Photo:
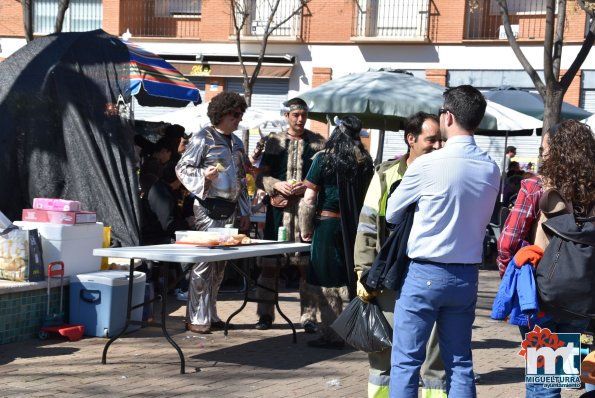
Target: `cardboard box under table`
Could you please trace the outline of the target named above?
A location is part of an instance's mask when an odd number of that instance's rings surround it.
[[[43,252],[43,260],[45,264],[56,261],[60,261],[64,262],[64,276],[68,276],[99,271],[101,268],[101,258],[93,255],[93,250],[102,247],[103,243],[103,223],[96,223],[69,225],[34,222],[16,221],[15,224],[25,229],[37,229],[41,237],[42,248]],[[45,271],[47,277],[47,268]]]
[[[110,337],[118,335],[126,325],[126,308],[129,280],[129,271],[103,271],[71,276],[70,281],[70,323],[81,324],[85,326],[85,336]],[[144,304],[146,274],[134,271],[132,295],[132,306]],[[131,321],[142,321],[143,310],[141,306],[131,311]],[[126,332],[130,332],[139,329],[140,325],[129,325]]]

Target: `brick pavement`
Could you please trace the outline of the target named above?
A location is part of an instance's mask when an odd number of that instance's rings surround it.
[[[57,338],[44,341],[32,340],[0,346],[0,397],[87,397],[98,396],[121,397],[137,396],[150,397],[365,397],[366,393],[367,367],[366,354],[348,349],[340,351],[309,348],[305,342],[316,337],[299,332],[297,344],[292,344],[290,327],[280,322],[270,331],[254,331],[255,304],[251,303],[234,319],[234,328],[226,338],[221,330],[205,336],[185,332],[183,321],[185,307],[178,302],[171,301],[168,328],[185,353],[187,374],[179,374],[178,354],[161,336],[158,328],[144,328],[114,342],[108,353],[108,365],[101,365],[100,360],[105,338],[86,338],[75,343]],[[496,271],[482,270],[480,276],[479,299],[473,339],[475,371],[481,375],[481,382],[477,387],[479,397],[524,397],[523,360],[516,353],[519,347],[518,331],[515,327],[489,320],[489,312],[499,281]],[[282,292],[281,307],[294,322],[299,319],[298,294],[294,291]],[[225,318],[240,306],[241,295],[228,293],[219,298],[219,313]],[[563,391],[563,397],[580,397],[580,391]]]

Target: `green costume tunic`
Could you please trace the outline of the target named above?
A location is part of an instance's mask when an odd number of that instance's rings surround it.
[[[337,287],[346,286],[348,282],[344,254],[341,223],[341,218],[325,217],[317,217],[313,234],[310,259],[307,276],[307,282],[313,285],[328,287]],[[324,211],[340,212],[339,200],[339,192],[336,175],[324,176],[322,172],[322,160],[325,154],[319,154],[314,160],[306,179],[311,184],[315,184],[318,191],[316,208],[317,214]],[[358,211],[361,207],[370,178],[356,178],[354,182],[356,195],[358,199]]]

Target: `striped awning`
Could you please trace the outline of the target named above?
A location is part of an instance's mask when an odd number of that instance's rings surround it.
[[[189,101],[197,104],[201,102],[198,88],[169,63],[159,56],[144,49],[136,44],[122,40],[129,50],[130,62],[130,85],[132,95],[136,95],[140,92],[142,87],[150,96],[156,96],[176,100],[185,101]]]

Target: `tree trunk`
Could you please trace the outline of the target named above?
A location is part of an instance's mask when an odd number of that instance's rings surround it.
[[[546,95],[544,99],[544,108],[543,131],[544,134],[554,125],[560,121],[561,117],[561,110],[563,99],[563,92],[562,88],[553,88],[548,86],[546,89]]]
[[[21,0],[24,28],[24,32],[27,43],[33,40],[33,19],[32,0]]]

